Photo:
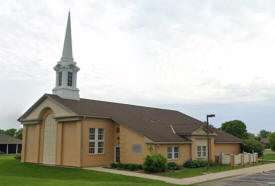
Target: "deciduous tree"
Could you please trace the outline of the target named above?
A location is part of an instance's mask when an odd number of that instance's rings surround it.
[[[233,135],[237,137],[242,139],[246,139],[248,136],[248,134],[245,123],[239,120],[232,120],[234,121],[229,121],[222,124],[221,129],[221,130]]]
[[[12,129],[7,129],[5,132],[5,134],[10,136],[15,137],[16,131],[18,131],[14,128],[10,128]]]
[[[273,132],[268,131],[263,129],[263,131],[262,129],[259,133],[259,137],[264,138],[268,138],[268,136]]]
[[[16,138],[21,139],[22,139],[22,137],[23,129],[21,128],[22,129],[18,129],[16,132],[16,136],[15,134]]]
[[[272,151],[275,151],[275,132],[274,132],[270,134],[268,138],[269,140],[269,145]]]

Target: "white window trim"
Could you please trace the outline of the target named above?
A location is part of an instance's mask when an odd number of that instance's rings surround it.
[[[73,72],[70,72],[70,70],[67,74],[67,86],[72,87],[73,85]],[[70,74],[71,74],[71,78],[69,79]]]
[[[207,156],[207,146],[203,146],[205,145],[202,146],[201,145],[197,146],[197,157],[200,158],[206,158]],[[200,147],[200,151],[198,150],[198,148],[199,146]],[[199,151],[200,153],[200,156],[198,156],[198,155]],[[205,147],[205,150],[204,152],[203,148],[204,147]],[[205,152],[205,154],[206,154],[204,157],[203,153],[204,153]]]
[[[202,157],[207,157],[207,146],[203,146],[202,147],[201,151],[202,153]],[[205,151],[205,155],[203,155],[204,153]],[[204,148],[205,147],[205,150],[203,150]]]
[[[179,159],[179,150],[179,146],[169,146],[167,148],[167,158],[168,160],[172,160]],[[169,152],[168,153],[168,148],[171,147],[172,148],[172,152]],[[176,147],[178,148],[178,152],[175,152],[174,149]],[[171,156],[173,157],[169,158],[168,154],[172,153],[171,154],[173,155]],[[175,159],[175,153],[177,153],[178,155],[177,159],[176,157]]]
[[[105,132],[104,128],[94,128],[95,130],[94,137],[95,135],[94,140],[90,139],[90,129],[92,128],[89,128],[89,142],[93,142],[95,143],[94,152],[95,153],[91,153],[89,152],[90,148],[93,148],[89,146],[89,143],[88,146],[88,154],[92,155],[99,154],[104,154],[104,150],[105,150],[104,146],[105,146],[104,140],[105,136]],[[102,153],[98,153],[98,144],[99,142],[103,142],[103,149]],[[98,133],[99,129],[103,129],[103,139],[101,140],[98,139]]]

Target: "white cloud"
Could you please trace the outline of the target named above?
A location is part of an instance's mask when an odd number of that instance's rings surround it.
[[[0,75],[0,86],[5,88],[0,93],[2,99],[0,109],[5,111],[0,116],[6,124],[0,124],[0,128],[14,126],[11,120],[7,121],[6,116],[20,114],[45,92],[51,93],[54,83],[55,74],[52,69],[61,56],[66,22],[67,11],[70,7],[72,14],[72,26],[74,57],[81,69],[78,78],[78,84],[81,96],[88,98],[149,105],[204,104],[216,103],[221,104],[252,103],[264,105],[272,99],[275,89],[274,58],[275,40],[275,15],[272,8],[275,4],[273,1],[226,1],[184,1],[180,0],[166,1],[161,0],[153,1],[100,0],[86,1],[36,1],[32,0],[18,1],[13,0],[7,1],[1,0],[0,14],[1,18],[0,43],[0,52],[2,71]]]

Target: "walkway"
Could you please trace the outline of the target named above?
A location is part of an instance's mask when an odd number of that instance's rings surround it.
[[[263,165],[247,168],[240,169],[227,171],[216,173],[212,173],[205,175],[187,178],[177,179],[179,178],[172,178],[142,173],[112,169],[110,169],[99,167],[84,168],[84,169],[111,173],[116,174],[131,176],[150,179],[163,181],[165,182],[182,185],[185,184],[194,184],[212,181],[215,180],[231,177],[245,175],[253,174],[273,170],[275,170],[275,163],[271,163],[273,164],[269,164]]]

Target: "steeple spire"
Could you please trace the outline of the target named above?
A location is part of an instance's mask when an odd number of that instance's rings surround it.
[[[61,56],[61,61],[73,61],[72,45],[71,30],[71,25],[70,14],[70,10],[68,14],[67,25],[66,30],[64,43],[62,57]]]
[[[67,99],[78,100],[80,99],[79,94],[79,90],[77,87],[77,73],[80,69],[76,66],[76,61],[75,63],[73,58],[72,51],[72,47],[71,30],[70,11],[68,15],[67,26],[65,36],[63,51],[61,59],[54,68],[56,72],[56,85],[54,89],[53,90],[53,94],[60,96],[62,98]]]

